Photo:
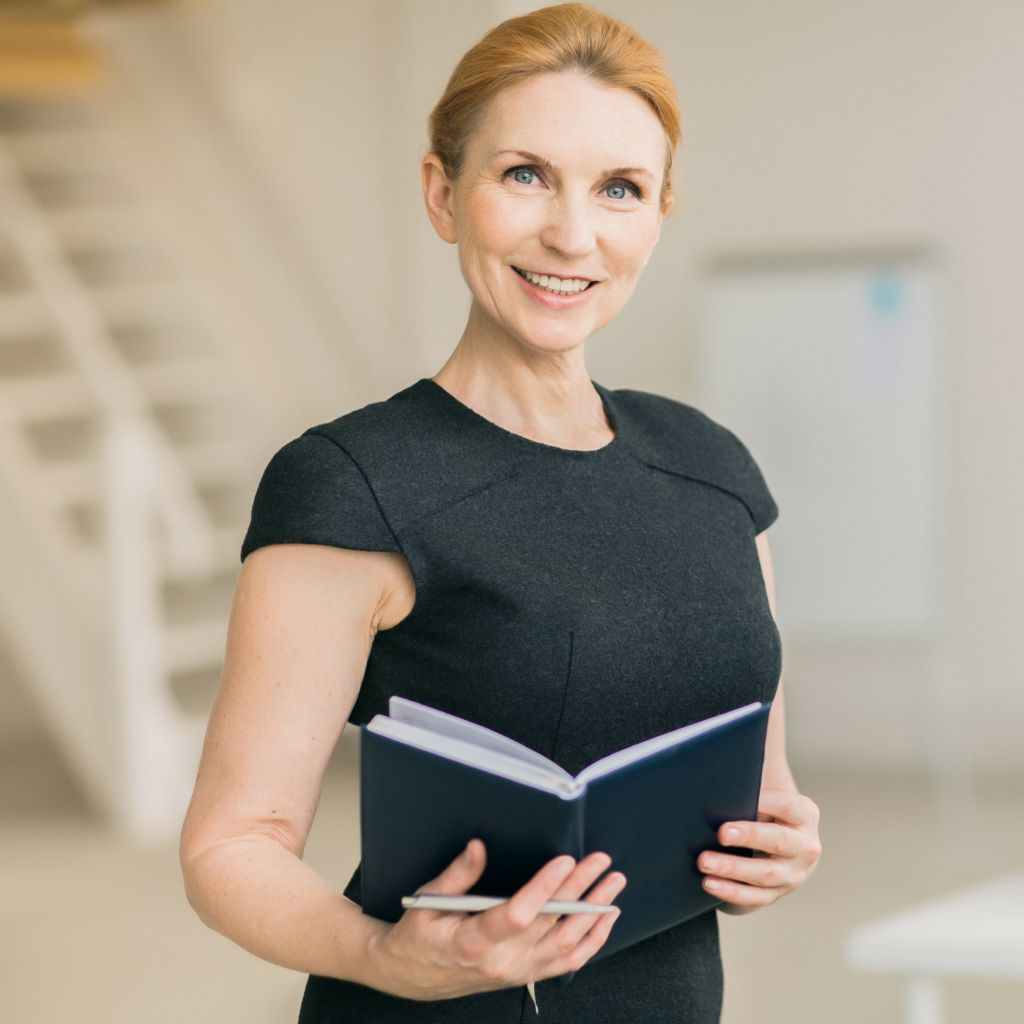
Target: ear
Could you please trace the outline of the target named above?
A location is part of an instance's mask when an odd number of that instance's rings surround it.
[[[457,233],[453,205],[453,191],[440,159],[436,154],[430,153],[423,160],[421,169],[424,198],[429,218],[439,236],[446,242],[454,245],[457,241]]]

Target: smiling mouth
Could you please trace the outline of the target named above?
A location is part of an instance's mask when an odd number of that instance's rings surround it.
[[[554,295],[572,295],[580,293],[596,283],[588,279],[570,278],[561,278],[549,275],[544,275],[514,267],[511,268],[524,279],[533,285]]]

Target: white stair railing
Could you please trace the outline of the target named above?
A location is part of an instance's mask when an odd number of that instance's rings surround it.
[[[160,592],[165,571],[178,578],[201,574],[212,566],[214,534],[207,512],[177,454],[154,417],[147,400],[114,343],[89,290],[80,281],[46,215],[23,183],[11,153],[0,143],[0,219],[32,285],[102,417],[102,512],[106,560],[106,587],[112,685],[95,688],[92,700],[112,702],[89,722],[81,719],[81,681],[67,675],[42,681],[50,708],[65,735],[84,728],[105,729],[106,735],[77,744],[84,752],[104,749],[110,762],[88,773],[105,787],[104,799],[122,827],[140,839],[166,839],[178,828],[194,777],[203,725],[186,719],[169,693]]]

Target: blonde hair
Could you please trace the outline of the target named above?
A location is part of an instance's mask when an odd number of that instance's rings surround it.
[[[672,157],[681,137],[677,95],[660,51],[629,26],[587,4],[574,2],[548,7],[502,22],[464,55],[453,72],[445,90],[429,117],[430,150],[440,159],[449,179],[454,181],[461,172],[466,146],[487,103],[504,89],[539,74],[577,71],[609,86],[631,90],[648,103],[664,128],[668,142],[662,204],[671,192]]]

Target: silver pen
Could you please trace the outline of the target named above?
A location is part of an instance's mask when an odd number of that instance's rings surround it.
[[[467,895],[442,895],[422,894],[422,895],[402,897],[401,904],[404,909],[427,909],[457,912],[482,912],[508,902],[508,898]],[[545,903],[541,909],[541,913],[565,915],[578,914],[604,914],[615,910],[615,906],[603,905],[579,901],[563,901],[553,900]]]

